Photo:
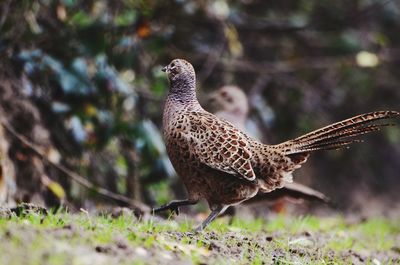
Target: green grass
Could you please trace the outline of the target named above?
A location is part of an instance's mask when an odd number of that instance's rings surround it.
[[[189,219],[178,223],[173,220],[162,220],[151,216],[141,221],[127,214],[114,219],[108,215],[93,216],[86,213],[72,214],[66,212],[44,215],[30,213],[20,217],[0,218],[0,264],[127,264],[171,264],[186,263],[202,264],[272,264],[376,264],[377,260],[383,264],[398,264],[400,260],[400,221],[381,218],[374,218],[358,222],[350,222],[340,216],[320,218],[312,216],[296,217],[279,216],[268,221],[261,219],[246,220],[235,219],[229,224],[228,218],[222,218],[212,223],[205,232],[195,235],[188,233],[195,224]]]

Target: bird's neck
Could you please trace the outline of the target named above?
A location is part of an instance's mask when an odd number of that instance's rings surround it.
[[[196,83],[195,79],[179,79],[177,80],[172,80],[170,86],[170,90],[167,97],[167,100],[183,109],[187,109],[189,111],[196,111],[203,110],[199,103],[197,98],[196,91]]]
[[[177,116],[190,112],[203,112],[205,111],[201,106],[197,99],[196,95],[195,86],[195,81],[193,84],[183,83],[175,83],[171,82],[171,86],[165,102],[163,114],[163,125],[164,137],[168,137],[168,129],[171,125],[171,121],[175,120]]]

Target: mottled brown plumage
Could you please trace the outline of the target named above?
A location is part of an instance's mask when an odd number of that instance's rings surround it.
[[[249,106],[247,97],[243,90],[236,86],[227,85],[220,88],[208,96],[208,102],[215,115],[230,122],[239,129],[246,133],[249,133],[247,129],[246,123],[248,120]],[[299,183],[294,182],[292,183],[285,183],[283,187],[268,193],[259,192],[257,195],[246,201],[243,203],[251,203],[263,201],[272,201],[277,200],[274,202],[282,205],[282,198],[304,199],[312,201],[318,201],[326,203],[331,203],[330,199],[322,193],[318,191]],[[250,132],[254,134],[254,130],[258,130],[254,128],[250,128]]]
[[[212,212],[196,231],[201,230],[216,217],[228,207],[249,199],[256,195],[258,191],[268,192],[281,187],[287,182],[292,182],[292,172],[306,162],[310,152],[317,150],[334,149],[341,148],[356,141],[352,137],[379,129],[381,125],[373,123],[377,120],[398,117],[400,113],[393,111],[382,111],[365,114],[328,126],[295,139],[276,145],[265,145],[251,138],[227,121],[220,119],[202,108],[197,99],[195,73],[193,66],[185,60],[176,59],[163,69],[167,74],[170,81],[170,88],[165,104],[163,116],[163,131],[168,154],[174,167],[185,185],[188,192],[188,200],[174,201],[153,211],[157,212],[167,209],[178,211],[178,206],[197,203],[200,198],[206,199]]]

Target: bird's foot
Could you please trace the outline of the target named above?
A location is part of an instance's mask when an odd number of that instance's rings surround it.
[[[173,213],[178,216],[180,213],[180,211],[179,206],[176,206],[170,209],[172,213]]]
[[[173,207],[170,207],[169,209],[173,214],[178,215],[179,215],[180,211],[179,207],[177,206]],[[158,208],[153,208],[152,211],[153,214],[161,212],[165,210],[167,210],[162,207]]]
[[[198,234],[204,230],[203,224],[200,225],[194,229],[192,233],[194,234]]]
[[[191,231],[186,232],[186,235],[190,237],[193,237],[199,235],[203,230],[204,229],[200,226]]]
[[[192,231],[186,232],[186,236],[191,237],[191,238],[199,234],[200,233],[195,230]]]

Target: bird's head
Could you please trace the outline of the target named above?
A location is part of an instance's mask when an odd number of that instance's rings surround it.
[[[185,60],[181,59],[174,59],[166,66],[162,69],[167,75],[169,80],[172,82],[179,81],[179,80],[183,81],[187,80],[188,81],[194,81],[195,79],[195,72],[193,67],[190,63]]]
[[[208,102],[211,108],[215,112],[224,112],[246,118],[248,114],[249,109],[247,97],[245,93],[239,87],[228,85],[230,86],[225,86],[210,94],[208,98]]]

